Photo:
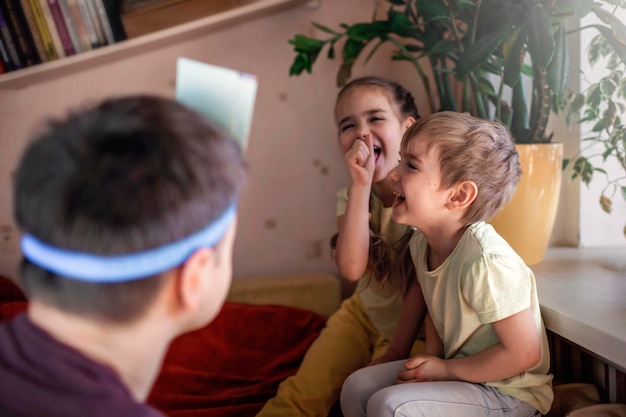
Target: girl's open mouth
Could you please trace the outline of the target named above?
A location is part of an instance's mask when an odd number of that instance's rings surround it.
[[[378,146],[374,145],[373,148],[375,156],[375,160],[377,161],[380,156],[382,152],[381,148]]]

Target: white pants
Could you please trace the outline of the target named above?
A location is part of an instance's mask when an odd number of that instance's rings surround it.
[[[528,404],[514,397],[499,393],[495,388],[486,385],[455,381],[442,381],[396,384],[397,371],[403,368],[404,359],[379,365],[363,368],[353,373],[346,379],[341,392],[341,409],[345,417],[358,417],[362,416],[379,417],[419,417],[423,416],[434,417],[528,417],[541,415],[538,411]]]

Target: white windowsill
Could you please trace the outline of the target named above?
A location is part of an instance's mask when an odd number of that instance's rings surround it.
[[[543,317],[547,329],[599,356],[622,370],[626,370],[626,249],[622,248],[549,248],[544,261],[532,267],[535,274]]]

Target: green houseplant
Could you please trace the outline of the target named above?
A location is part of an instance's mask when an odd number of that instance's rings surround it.
[[[519,145],[551,143],[554,136],[546,130],[551,115],[566,111],[569,121],[578,121],[570,116],[583,112],[582,121],[594,122],[593,133],[588,142],[602,145],[601,153],[588,155],[584,153],[563,161],[573,175],[588,183],[594,173],[607,174],[598,162],[613,158],[618,160],[626,173],[624,149],[626,130],[618,114],[624,111],[626,50],[626,26],[615,16],[615,12],[626,8],[625,0],[387,0],[388,6],[386,13],[375,13],[371,22],[343,23],[337,30],[313,21],[321,36],[313,37],[297,34],[290,41],[296,54],[290,69],[291,76],[311,72],[313,65],[324,49],[331,60],[338,55],[341,62],[337,75],[337,85],[341,86],[350,79],[353,66],[360,58],[365,62],[375,56],[381,45],[392,44],[392,59],[409,62],[416,70],[418,83],[430,100],[430,111],[450,110],[467,112],[479,117],[498,120],[508,125]],[[597,61],[604,57],[610,61],[609,75],[582,92],[566,92],[569,71],[579,69],[569,61],[568,36],[580,30],[595,30],[598,36],[593,40],[591,56]],[[611,211],[611,197],[618,191],[626,201],[626,178],[608,179],[610,185],[603,191],[600,200],[603,209]],[[596,16],[600,23],[580,26],[581,19],[588,15]]]

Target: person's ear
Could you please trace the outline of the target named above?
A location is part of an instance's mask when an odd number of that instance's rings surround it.
[[[406,118],[403,123],[403,130],[405,131],[416,122],[416,119],[414,117],[410,116]]]
[[[463,209],[467,208],[477,197],[478,189],[477,185],[472,181],[463,181],[455,186],[450,196],[446,206],[449,210]]]
[[[204,286],[209,285],[208,279],[215,264],[217,256],[214,249],[207,248],[203,248],[195,251],[185,262],[180,268],[177,279],[178,283],[178,296],[181,307],[188,310],[197,310],[205,301],[206,291],[203,291]]]

